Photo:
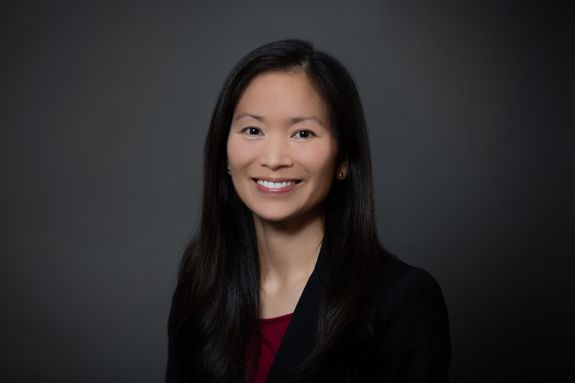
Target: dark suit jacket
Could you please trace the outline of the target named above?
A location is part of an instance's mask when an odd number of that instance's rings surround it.
[[[379,307],[378,323],[374,338],[368,342],[346,348],[338,360],[330,362],[321,381],[338,382],[386,382],[390,383],[435,382],[448,382],[448,372],[450,360],[450,340],[448,319],[445,303],[439,286],[433,277],[424,270],[411,266],[387,254],[381,254],[384,258]],[[285,383],[298,381],[292,369],[305,359],[312,349],[315,336],[319,302],[325,264],[320,253],[317,265],[303,291],[273,363],[267,379],[267,383]],[[174,383],[178,382],[172,355],[168,360],[166,383]]]

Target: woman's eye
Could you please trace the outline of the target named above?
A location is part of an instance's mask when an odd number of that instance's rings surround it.
[[[262,131],[258,128],[254,127],[247,127],[243,129],[242,132],[244,132],[251,136],[256,136],[260,134],[261,132]]]
[[[315,135],[314,134],[314,133],[308,130],[302,130],[295,133],[295,137],[303,139],[309,138]]]

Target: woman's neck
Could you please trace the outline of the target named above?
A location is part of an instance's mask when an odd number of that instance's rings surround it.
[[[260,268],[260,275],[262,286],[283,286],[307,279],[315,267],[324,233],[324,214],[318,214],[312,217],[308,217],[295,221],[277,223],[263,220],[258,217],[254,216],[254,222],[257,236]]]

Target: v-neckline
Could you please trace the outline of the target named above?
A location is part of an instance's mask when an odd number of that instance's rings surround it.
[[[324,258],[324,246],[320,250],[316,264],[304,288],[296,306],[289,324],[281,342],[267,377],[266,383],[281,383],[294,382],[296,374],[294,370],[311,352],[314,346],[317,334],[317,330],[321,289],[321,280],[320,273],[323,268]]]

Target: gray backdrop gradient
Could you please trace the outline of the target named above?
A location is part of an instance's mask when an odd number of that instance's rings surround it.
[[[378,228],[384,245],[404,260],[429,270],[441,282],[449,310],[453,341],[452,378],[454,382],[554,382],[572,374],[575,325],[573,275],[574,236],[573,79],[572,10],[534,2],[291,1],[226,2],[144,1],[90,2],[72,1],[18,2],[1,5],[1,161],[0,376],[1,382],[162,382],[166,357],[166,321],[180,256],[197,222],[201,193],[202,146],[212,109],[226,73],[241,56],[262,43],[290,37],[309,39],[341,60],[356,79],[368,119],[374,166]]]

